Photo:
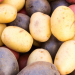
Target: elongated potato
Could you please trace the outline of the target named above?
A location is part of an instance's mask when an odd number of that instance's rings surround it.
[[[39,61],[43,61],[53,63],[50,53],[46,50],[41,48],[37,49],[35,49],[29,56],[28,58],[27,65],[29,65],[35,62]]]
[[[74,40],[71,40],[64,42],[60,47],[55,57],[54,63],[58,69],[61,74],[68,74],[72,72],[75,68],[75,41]]]
[[[31,35],[25,30],[19,27],[15,26],[10,26],[6,27],[2,33],[2,34],[1,38],[3,43],[9,48],[18,52],[28,52],[31,48],[33,43],[33,39]]]
[[[56,8],[52,14],[51,19],[51,30],[53,35],[60,41],[66,41],[71,39],[72,37],[73,39],[74,33],[74,13],[73,12],[69,7],[65,6],[60,6]]]
[[[50,17],[47,15],[40,12],[38,12],[34,13],[31,17],[29,27],[30,32],[32,36],[35,40],[40,42],[44,42],[48,40],[50,38],[51,34],[50,23],[51,25],[50,21]]]
[[[0,23],[8,23],[13,21],[13,19],[14,21],[17,15],[17,10],[14,6],[7,4],[0,4]]]
[[[3,0],[3,2],[1,3],[8,4],[12,5],[16,7],[17,11],[20,11],[23,7],[25,3],[25,0]]]
[[[1,37],[2,33],[6,26],[6,24],[0,24],[0,46],[4,45],[3,44],[2,39],[1,41]]]

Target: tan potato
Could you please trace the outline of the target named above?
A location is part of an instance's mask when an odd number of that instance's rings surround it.
[[[54,64],[62,75],[68,74],[72,72],[75,68],[75,41],[74,40],[70,40],[65,42],[60,46],[60,47],[55,57]]]
[[[31,35],[25,30],[19,27],[15,26],[9,26],[5,28],[2,34],[1,38],[3,43],[9,48],[18,52],[28,52],[31,48],[33,43],[33,39]]]
[[[14,21],[17,15],[17,11],[15,7],[11,5],[7,4],[0,4],[0,23],[8,23],[13,21],[13,19]]]
[[[51,19],[51,30],[53,35],[60,41],[66,41],[72,39],[74,35],[74,13],[73,12],[69,7],[65,6],[60,6],[56,8],[52,14]]]
[[[51,34],[50,23],[51,25],[50,21],[50,17],[47,15],[40,12],[38,12],[34,13],[31,17],[29,27],[30,32],[32,36],[35,40],[40,42],[44,42],[48,40],[50,38]]]
[[[23,7],[25,3],[25,0],[3,0],[2,4],[3,3],[6,4],[10,4],[16,7],[17,11],[20,11]]]
[[[3,44],[2,39],[1,41],[1,37],[2,33],[6,26],[6,24],[0,24],[0,46],[4,45]]]
[[[35,62],[39,61],[43,61],[52,63],[53,62],[50,54],[47,50],[40,48],[39,49],[35,49],[29,56],[28,58],[27,65],[29,65]]]

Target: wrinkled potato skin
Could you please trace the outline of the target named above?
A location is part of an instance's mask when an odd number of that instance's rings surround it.
[[[5,0],[1,3],[8,4],[12,5],[16,7],[17,11],[20,11],[23,7],[25,3],[25,0]]]
[[[51,31],[54,36],[60,41],[66,41],[72,39],[74,36],[74,17],[75,19],[73,11],[68,7],[66,6],[60,6],[56,8],[52,14],[51,19]]]
[[[29,65],[35,62],[39,61],[43,61],[51,63],[53,63],[52,58],[50,54],[47,50],[40,48],[39,49],[35,49],[29,56],[28,58],[27,65]]]
[[[31,35],[25,30],[19,27],[15,26],[9,26],[5,28],[2,34],[1,38],[3,43],[9,48],[18,52],[28,52],[31,48],[33,43],[33,39]]]
[[[74,40],[71,40],[64,42],[60,47],[55,57],[54,64],[57,68],[61,74],[68,74],[72,72],[75,68],[75,41]]]
[[[7,4],[0,4],[0,23],[8,23],[13,21],[13,19],[14,21],[17,15],[17,11],[15,7],[11,5]]]
[[[3,44],[2,39],[1,41],[1,36],[3,31],[6,27],[6,24],[0,24],[0,46],[4,45]]]
[[[30,32],[32,36],[35,40],[40,42],[44,42],[48,40],[50,38],[51,34],[50,23],[51,25],[50,21],[50,17],[47,15],[40,12],[38,12],[34,13],[31,17],[29,27]]]
[[[4,47],[0,47],[0,75],[17,75],[17,74],[19,71],[19,66],[16,58],[12,52],[8,49]]]

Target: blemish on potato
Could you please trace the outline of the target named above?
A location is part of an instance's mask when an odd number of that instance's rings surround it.
[[[20,33],[24,31],[25,30],[21,30],[19,31]]]

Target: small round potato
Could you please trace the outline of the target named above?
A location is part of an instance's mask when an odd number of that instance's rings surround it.
[[[40,48],[39,49],[35,49],[29,56],[28,58],[27,65],[29,65],[35,62],[39,61],[43,61],[52,63],[52,59],[50,54],[47,50]]]
[[[6,27],[6,24],[0,24],[0,46],[4,45],[3,44],[2,39],[1,41],[1,36],[3,31]]]
[[[60,41],[66,41],[71,39],[72,37],[73,39],[74,33],[74,13],[73,12],[69,7],[65,6],[60,6],[56,8],[52,14],[51,19],[51,30],[53,35]]]
[[[5,0],[1,3],[8,4],[12,5],[16,7],[17,11],[20,11],[23,7],[25,3],[25,0]]]
[[[64,42],[60,47],[55,57],[54,64],[57,68],[61,74],[68,74],[72,72],[75,68],[75,41],[74,40],[71,40]]]
[[[47,15],[40,12],[38,12],[34,13],[31,17],[29,27],[30,32],[32,36],[35,40],[40,42],[44,42],[48,40],[50,38],[51,34],[50,23],[51,25],[50,21],[50,17]]]
[[[0,23],[8,23],[13,21],[13,19],[14,21],[17,15],[17,11],[15,7],[11,5],[7,4],[0,4]]]
[[[10,26],[6,27],[2,33],[2,34],[1,38],[3,43],[9,48],[18,52],[28,52],[31,48],[33,43],[33,39],[31,35],[25,30],[19,27],[15,26]]]

